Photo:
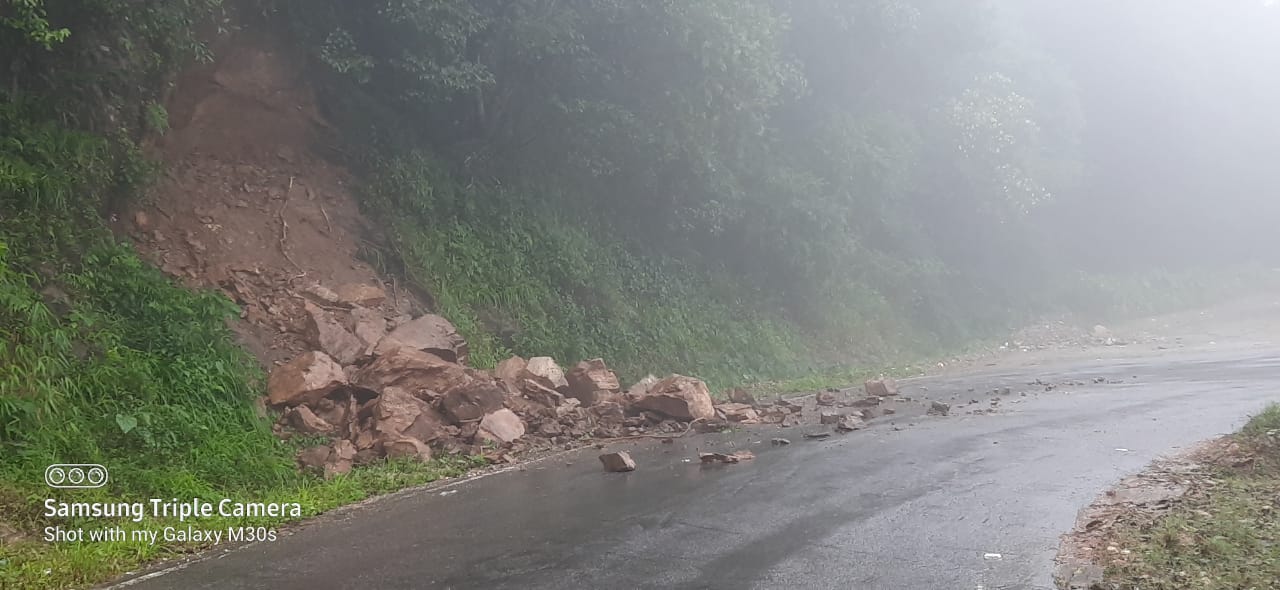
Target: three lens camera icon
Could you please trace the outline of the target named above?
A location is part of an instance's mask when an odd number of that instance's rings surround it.
[[[45,472],[45,482],[50,488],[65,489],[90,489],[103,487],[109,481],[109,475],[107,470],[104,466],[96,464],[55,464],[49,466]]]

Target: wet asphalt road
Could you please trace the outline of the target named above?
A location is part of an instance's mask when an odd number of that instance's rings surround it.
[[[1173,353],[1131,360],[1083,361],[915,380],[904,386],[904,395],[945,399],[1007,386],[1014,390],[997,415],[899,419],[896,431],[888,423],[822,441],[805,441],[796,430],[780,435],[776,429],[688,438],[666,446],[649,442],[615,447],[632,451],[641,468],[630,474],[603,474],[594,449],[448,487],[397,495],[314,523],[280,540],[225,553],[128,585],[132,589],[403,590],[425,588],[635,588],[1048,589],[1059,536],[1072,526],[1078,510],[1115,481],[1144,467],[1150,460],[1239,427],[1247,415],[1280,398],[1280,351],[1265,345],[1228,350]],[[753,449],[758,459],[738,465],[709,467],[686,461],[699,449]],[[1033,379],[1091,383],[1019,397]],[[794,444],[774,448],[769,438],[787,435]],[[1092,385],[1095,376],[1125,383]]]

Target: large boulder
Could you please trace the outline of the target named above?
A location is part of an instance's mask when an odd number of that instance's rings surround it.
[[[386,292],[382,287],[365,283],[350,283],[339,286],[336,290],[335,295],[342,304],[353,307],[377,307],[386,301]]]
[[[455,424],[474,421],[480,419],[486,415],[503,407],[506,396],[505,391],[494,382],[490,381],[473,381],[448,390],[441,398],[441,407],[447,417]]]
[[[529,362],[520,356],[513,356],[498,363],[494,371],[494,375],[499,379],[510,384],[518,386],[523,379],[523,373]]]
[[[526,431],[526,425],[515,413],[508,409],[502,408],[484,416],[480,423],[477,435],[480,439],[501,443],[511,443],[523,436]]]
[[[430,353],[451,362],[465,363],[467,355],[467,344],[451,323],[441,316],[428,314],[401,325],[382,338],[375,348],[375,354],[384,355],[397,348],[406,348]]]
[[[360,342],[363,349],[362,353],[367,355],[372,354],[378,344],[385,336],[387,325],[387,321],[379,311],[363,307],[354,307],[350,313],[350,320],[353,334]]]
[[[340,440],[335,442],[328,458],[323,467],[325,477],[330,478],[340,475],[344,475],[348,473],[352,470],[357,451],[352,443],[346,440]]]
[[[299,405],[288,410],[285,414],[285,419],[290,426],[299,432],[306,434],[333,434],[337,429],[335,425],[318,416],[306,405]]]
[[[535,357],[530,359],[521,374],[521,378],[533,381],[546,388],[554,390],[562,394],[567,393],[569,386],[563,369],[550,357]]]
[[[620,391],[621,387],[618,379],[615,373],[607,367],[602,359],[597,358],[583,361],[574,366],[566,377],[569,389],[567,395],[577,399],[585,406],[591,406],[607,395]]]
[[[356,372],[353,381],[357,386],[374,391],[382,391],[389,387],[398,387],[407,391],[418,397],[431,398],[471,380],[462,366],[432,354],[409,348],[397,348],[376,358],[372,363]]]
[[[273,406],[294,406],[313,403],[346,385],[348,381],[342,367],[326,354],[318,351],[310,351],[302,354],[285,364],[277,367],[272,371],[268,380],[268,399]]]
[[[679,420],[686,421],[714,418],[716,414],[709,390],[705,383],[695,378],[678,375],[672,375],[654,384],[649,390],[636,404],[636,409],[652,411]]]
[[[388,458],[396,458],[407,457],[416,459],[423,462],[427,462],[431,460],[432,454],[430,447],[416,439],[407,437],[385,443],[384,444],[385,453]]]
[[[864,384],[864,388],[867,395],[873,397],[886,397],[898,395],[899,391],[897,384],[891,377],[882,377],[877,379],[867,380]]]
[[[305,328],[305,335],[311,345],[326,353],[340,364],[348,365],[354,362],[364,354],[367,347],[353,334],[346,329],[332,314],[308,301],[304,301],[304,308],[307,314]]]
[[[397,387],[388,387],[377,399],[372,408],[375,436],[384,442],[395,441],[408,437],[424,442],[430,442],[440,437],[443,429],[443,418],[428,403]]]

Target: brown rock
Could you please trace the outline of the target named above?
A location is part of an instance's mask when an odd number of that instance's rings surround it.
[[[298,452],[296,459],[298,466],[303,469],[310,468],[322,468],[329,458],[331,451],[330,447],[323,445],[304,448]]]
[[[599,423],[607,425],[621,425],[625,419],[623,407],[620,403],[614,402],[600,402],[588,409],[589,414],[593,416]]]
[[[350,441],[344,440],[339,440],[334,444],[330,453],[324,465],[324,474],[326,479],[349,473],[352,469],[357,452],[354,446]]]
[[[725,415],[726,419],[732,422],[737,422],[745,424],[754,424],[760,422],[760,417],[758,413],[751,405],[743,403],[728,403],[715,406],[716,409]]]
[[[386,301],[386,293],[381,287],[365,283],[352,283],[339,286],[335,291],[339,301],[349,306],[377,307]]]
[[[388,387],[377,399],[372,409],[374,424],[374,434],[385,442],[389,440],[394,441],[403,438],[412,438],[424,442],[433,441],[440,436],[443,425],[443,418],[428,403],[397,387]],[[361,448],[367,441],[361,441]]]
[[[441,399],[441,408],[450,421],[456,424],[477,420],[503,407],[505,399],[505,392],[494,382],[475,381],[448,390]]]
[[[353,363],[363,355],[366,347],[356,336],[352,334],[328,312],[309,302],[304,302],[304,308],[307,314],[305,329],[305,334],[310,344],[329,355],[340,364],[347,365]]]
[[[342,367],[326,354],[318,351],[305,352],[286,364],[277,367],[272,371],[268,381],[269,400],[273,406],[293,406],[312,403],[324,397],[348,383]]]
[[[836,430],[846,432],[857,430],[863,427],[864,424],[862,419],[856,416],[846,415],[841,417],[836,423]]]
[[[601,358],[581,361],[566,376],[569,388],[568,395],[581,401],[584,406],[590,406],[596,403],[603,394],[611,393],[620,391],[621,387],[615,373],[607,367]]]
[[[481,421],[477,435],[480,439],[502,443],[511,443],[523,436],[527,430],[524,423],[515,413],[508,409],[503,408],[496,411],[486,414]]]
[[[545,407],[552,408],[557,407],[565,402],[564,396],[552,389],[545,387],[533,380],[525,379],[520,385],[521,391],[532,401]]]
[[[660,381],[653,375],[648,375],[634,384],[624,392],[623,396],[628,404],[634,404],[647,395],[651,388]]]
[[[618,452],[602,454],[599,457],[605,471],[610,472],[628,472],[636,470],[636,464],[629,454],[623,450]]]
[[[310,409],[314,411],[315,415],[325,422],[340,430],[354,417],[353,412],[349,412],[349,404],[353,399],[348,395],[339,400],[328,397],[322,399],[315,403]]]
[[[467,357],[467,345],[454,326],[444,318],[438,315],[428,314],[397,327],[388,334],[376,345],[374,353],[378,355],[384,355],[396,348],[406,348],[433,354],[447,361],[464,364]]]
[[[148,231],[151,227],[151,221],[149,215],[143,211],[135,211],[133,218],[133,224],[136,229],[143,232]]]
[[[350,312],[353,334],[360,342],[363,348],[362,354],[371,356],[377,344],[383,339],[386,331],[387,322],[380,312],[365,307],[355,307]]]
[[[816,393],[816,403],[820,406],[834,406],[837,401],[837,397],[835,393],[830,391],[824,391]]]
[[[366,367],[356,372],[354,383],[359,386],[374,391],[381,391],[388,387],[400,387],[418,397],[433,397],[469,381],[469,377],[461,366],[429,353],[407,348],[398,348],[378,357]]]
[[[868,396],[877,397],[885,397],[898,395],[899,391],[896,383],[892,378],[886,377],[866,381],[864,385],[865,390]]]
[[[498,363],[494,371],[495,377],[514,386],[518,386],[523,379],[522,374],[529,362],[518,356],[514,356]]]
[[[678,420],[686,421],[715,418],[715,411],[708,387],[700,380],[690,377],[678,375],[672,375],[655,384],[636,404],[637,409],[654,411]]]
[[[392,458],[411,457],[423,462],[431,461],[432,455],[430,448],[422,442],[416,439],[404,438],[384,443],[384,449],[387,457]]]
[[[301,405],[290,409],[286,413],[286,419],[289,425],[299,432],[307,434],[331,434],[336,431],[336,427],[330,423],[319,417],[308,407]]]
[[[950,409],[951,409],[949,405],[942,402],[934,401],[930,403],[930,407],[927,412],[928,415],[944,416],[949,415]]]
[[[525,379],[530,380],[546,388],[551,389],[563,394],[568,392],[568,383],[562,368],[551,357],[535,357],[530,359],[521,375]]]
[[[330,289],[320,284],[316,284],[306,288],[303,292],[303,296],[317,303],[329,305],[339,305],[341,301],[338,295]]]

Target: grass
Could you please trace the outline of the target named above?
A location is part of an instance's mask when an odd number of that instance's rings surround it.
[[[461,474],[483,461],[467,457],[443,457],[429,464],[384,463],[327,481],[294,468],[293,457],[300,442],[282,442],[272,435],[269,418],[257,416],[253,401],[263,393],[263,375],[246,352],[236,345],[225,322],[239,310],[219,293],[187,291],[139,258],[130,247],[116,242],[97,212],[113,195],[134,193],[151,170],[131,146],[68,130],[43,118],[34,106],[0,102],[0,143],[0,524],[28,534],[28,541],[0,546],[0,589],[71,588],[102,581],[144,563],[200,549],[200,544],[109,542],[46,543],[41,532],[52,525],[69,529],[120,526],[156,530],[175,522],[163,519],[134,523],[45,516],[44,499],[72,502],[145,502],[152,498],[299,502],[306,517],[374,495]],[[110,469],[110,484],[98,490],[52,490],[43,483],[44,469],[52,463],[99,463]],[[289,518],[253,519],[216,518],[198,523],[203,528],[246,525],[279,526]]]
[[[1151,522],[1128,523],[1113,532],[1112,544],[1132,551],[1131,558],[1112,564],[1107,570],[1103,587],[1111,589],[1175,590],[1259,590],[1275,588],[1280,576],[1280,405],[1274,405],[1253,418],[1233,439],[1249,461],[1243,461],[1237,454],[1209,466],[1212,472],[1209,480],[1202,480],[1167,514]]]

